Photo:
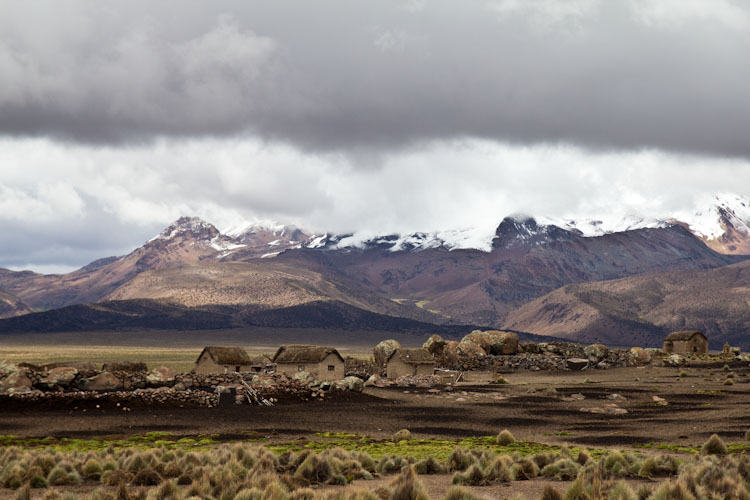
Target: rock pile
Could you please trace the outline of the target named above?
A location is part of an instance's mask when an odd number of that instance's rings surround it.
[[[150,371],[140,370],[117,371],[78,369],[72,366],[23,366],[7,361],[0,361],[0,393],[20,399],[33,401],[50,400],[106,400],[126,405],[135,402],[142,404],[170,403],[184,405],[215,406],[219,400],[219,394],[226,393],[235,394],[237,402],[254,402],[260,404],[264,401],[276,401],[280,399],[308,399],[329,391],[363,391],[363,378],[349,376],[338,382],[322,382],[300,377],[291,378],[281,373],[263,374],[229,372],[220,374],[174,373],[169,367],[159,367]]]
[[[624,349],[611,349],[601,344],[595,344],[588,346],[563,342],[535,343],[530,342],[519,345],[517,335],[511,332],[487,331],[474,331],[459,341],[445,341],[437,335],[431,336],[423,346],[434,354],[440,368],[465,371],[470,370],[566,370],[605,369],[613,367],[638,366],[648,364],[651,360],[651,355],[642,348]]]

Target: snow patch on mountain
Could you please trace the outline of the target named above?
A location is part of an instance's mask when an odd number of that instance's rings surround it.
[[[620,216],[611,217],[607,219],[583,219],[563,218],[541,217],[537,219],[539,223],[545,225],[554,225],[570,231],[575,232],[585,237],[596,237],[608,234],[640,229],[651,228],[664,228],[670,224],[666,221],[658,218],[646,217],[634,212],[631,212]]]
[[[699,209],[691,213],[677,213],[673,216],[675,220],[685,223],[693,233],[707,240],[714,240],[720,238],[726,231],[728,225],[738,232],[750,236],[750,199],[731,193],[722,193],[715,196],[709,202],[703,201],[699,205],[710,208]]]

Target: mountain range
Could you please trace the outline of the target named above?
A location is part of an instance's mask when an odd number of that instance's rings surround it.
[[[424,329],[465,325],[500,327],[578,340],[652,345],[670,328],[705,328],[714,339],[730,339],[742,345],[747,304],[742,302],[747,255],[750,251],[750,202],[738,196],[722,195],[696,214],[649,219],[631,215],[619,221],[559,220],[516,215],[503,219],[491,236],[472,229],[401,235],[316,234],[288,225],[269,223],[244,224],[221,232],[214,225],[194,217],[183,217],[126,256],[103,258],[66,275],[49,275],[0,269],[0,316],[18,316],[0,321],[0,332],[121,328],[129,326],[224,328],[246,324],[312,326]],[[710,297],[724,297],[721,303]]]

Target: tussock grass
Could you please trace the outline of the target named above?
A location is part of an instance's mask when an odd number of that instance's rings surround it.
[[[498,434],[497,439],[497,444],[501,446],[507,446],[515,442],[516,440],[512,433],[508,429],[504,429]]]
[[[727,452],[727,447],[718,435],[714,434],[702,445],[701,450],[701,455],[725,455]]]

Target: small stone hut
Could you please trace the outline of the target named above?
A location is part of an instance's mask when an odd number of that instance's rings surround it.
[[[307,372],[315,379],[321,381],[331,381],[340,380],[345,377],[344,366],[344,359],[335,348],[310,345],[282,345],[271,360],[276,364],[276,371],[292,376],[301,372]]]
[[[206,346],[202,351],[195,363],[195,366],[192,371],[198,374],[211,374],[231,372],[239,372],[241,373],[254,371],[252,367],[253,363],[245,350],[240,347],[232,347]]]
[[[433,375],[435,370],[436,362],[431,354],[427,349],[421,348],[412,349],[400,348],[392,353],[390,357],[386,360],[386,374],[388,379],[396,379],[403,376],[420,376]]]
[[[669,334],[664,341],[663,349],[665,353],[672,354],[691,354],[704,355],[708,353],[708,339],[704,334],[698,331],[680,331]]]

